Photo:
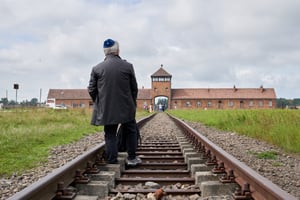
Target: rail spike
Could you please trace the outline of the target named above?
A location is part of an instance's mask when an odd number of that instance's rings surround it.
[[[97,168],[96,164],[94,164],[90,161],[88,161],[87,164],[86,171],[84,171],[88,174],[96,174],[100,172],[100,169]]]
[[[79,169],[77,169],[75,175],[75,179],[74,183],[77,184],[86,184],[90,182],[90,179],[88,177],[84,176],[81,170]]]
[[[218,174],[226,173],[225,170],[224,162],[220,162],[219,164],[215,165],[213,169],[212,170],[213,173]]]
[[[229,173],[224,174],[220,179],[220,182],[223,183],[234,183],[235,181],[234,171],[231,169],[227,172]]]
[[[76,190],[69,189],[64,187],[64,182],[59,182],[57,185],[57,189],[56,194],[54,198],[51,200],[71,200],[75,198],[76,194]]]
[[[236,190],[233,194],[233,198],[236,200],[253,200],[252,195],[251,197],[250,185],[249,183],[245,183],[243,188],[241,191],[241,188],[236,188]]]
[[[98,165],[105,164],[105,151],[101,151],[103,152],[99,152],[96,156],[95,160],[95,164]]]

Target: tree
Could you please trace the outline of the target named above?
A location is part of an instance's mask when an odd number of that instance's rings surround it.
[[[1,98],[0,104],[1,103],[4,105],[8,105],[8,99],[6,98]]]
[[[36,106],[38,103],[38,99],[36,98],[32,98],[30,102],[30,105]]]

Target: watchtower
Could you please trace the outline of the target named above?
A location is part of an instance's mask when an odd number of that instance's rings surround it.
[[[154,100],[154,104],[158,104],[157,103],[158,98],[162,98],[167,99],[167,105],[163,105],[166,107],[164,108],[170,108],[171,98],[171,81],[172,75],[167,72],[163,69],[163,65],[161,65],[161,66],[155,73],[151,75],[151,99]]]

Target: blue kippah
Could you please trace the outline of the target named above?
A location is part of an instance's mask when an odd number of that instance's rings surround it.
[[[112,47],[115,43],[115,41],[111,39],[108,39],[104,41],[103,48],[107,48]]]

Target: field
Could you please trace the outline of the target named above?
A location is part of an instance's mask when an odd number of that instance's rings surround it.
[[[15,173],[20,173],[25,170],[36,166],[40,163],[46,161],[49,151],[52,147],[72,142],[78,140],[86,135],[95,133],[103,130],[103,126],[97,127],[90,125],[91,111],[86,109],[63,110],[41,109],[32,109],[28,110],[18,109],[7,112],[1,111],[0,116],[0,176],[9,176]],[[212,126],[222,130],[229,131],[266,141],[281,148],[286,152],[300,154],[300,111],[296,110],[169,110],[168,112],[180,118],[191,121],[200,122],[208,126]],[[149,114],[142,110],[137,112],[137,119]]]
[[[103,126],[96,127],[90,125],[91,110],[87,109],[62,110],[44,109],[15,109],[17,110],[0,111],[0,176],[8,176],[14,173],[19,173],[27,169],[34,167],[40,163],[46,161],[49,151],[52,147],[72,142],[78,140],[86,135],[95,133],[103,130]],[[139,111],[137,114],[137,118],[147,115],[144,111]]]
[[[170,114],[189,121],[200,122],[208,126],[216,127],[221,130],[234,132],[254,138],[266,141],[279,147],[288,153],[293,153],[300,154],[300,111],[296,110],[286,110],[288,109],[281,110],[276,110],[172,110],[168,111]]]

